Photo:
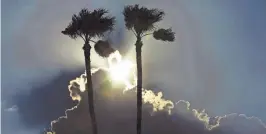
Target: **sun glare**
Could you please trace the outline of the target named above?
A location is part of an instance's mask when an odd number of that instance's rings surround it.
[[[110,70],[111,78],[116,81],[123,81],[127,79],[128,79],[129,75],[132,70],[131,71],[132,67],[132,63],[131,62],[127,60],[123,60],[123,61],[118,62],[114,64],[109,68]]]
[[[134,64],[131,61],[122,59],[122,58],[119,52],[117,51],[116,51],[108,57],[108,62],[109,66],[108,71],[109,71],[111,80],[115,81],[116,82],[121,82],[125,84],[126,85],[126,89],[130,89],[134,87],[134,83],[130,82],[130,77],[134,76],[135,79],[134,69],[133,71]]]

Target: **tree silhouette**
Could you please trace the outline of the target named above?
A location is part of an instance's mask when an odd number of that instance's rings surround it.
[[[132,31],[136,37],[137,39],[135,44],[136,48],[136,52],[137,72],[137,79],[138,77],[137,84],[137,134],[141,134],[142,111],[142,64],[141,49],[143,45],[142,40],[143,37],[153,34],[153,36],[156,40],[169,41],[174,41],[175,38],[174,33],[171,28],[167,29],[159,29],[155,28],[155,23],[156,23],[162,20],[164,15],[164,12],[158,9],[149,9],[145,7],[141,7],[140,8],[138,4],[134,5],[129,5],[125,7],[123,12],[125,23],[125,25],[127,29]]]
[[[106,16],[104,15],[108,13],[108,11],[104,9],[97,9],[93,11],[92,12],[87,9],[83,9],[76,15],[75,13],[72,17],[72,20],[62,33],[69,36],[70,38],[75,39],[79,37],[83,39],[85,43],[83,47],[85,60],[85,64],[87,80],[87,84],[86,87],[88,91],[89,115],[90,113],[93,134],[97,134],[97,126],[96,117],[94,109],[93,88],[92,89],[91,68],[90,52],[91,48],[90,43],[91,42],[95,43],[95,49],[97,53],[101,56],[106,57],[111,53],[114,51],[110,46],[108,42],[106,41],[100,41],[96,42],[92,40],[92,38],[99,37],[104,37],[105,33],[105,32],[113,30],[113,28],[115,21],[115,17]]]

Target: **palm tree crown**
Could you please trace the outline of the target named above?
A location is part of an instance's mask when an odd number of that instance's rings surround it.
[[[90,41],[91,38],[96,37],[103,37],[105,32],[112,30],[115,22],[115,17],[105,16],[104,15],[109,12],[105,9],[97,9],[91,12],[86,9],[82,9],[77,16],[75,13],[72,17],[72,21],[70,23],[64,31],[61,32],[66,35],[67,35],[72,38],[75,39],[78,37],[80,37],[85,41]]]
[[[156,38],[155,39],[166,41],[174,41],[174,32],[172,32],[171,28],[167,29],[156,29],[156,28],[155,24],[163,19],[163,18],[165,14],[164,12],[160,10],[155,8],[151,9],[149,9],[145,7],[139,7],[139,5],[137,4],[135,5],[130,5],[125,7],[123,13],[126,27],[128,30],[132,30],[136,36],[144,37],[145,36],[151,34],[156,34],[155,36]],[[148,32],[153,32],[155,33],[144,34]]]

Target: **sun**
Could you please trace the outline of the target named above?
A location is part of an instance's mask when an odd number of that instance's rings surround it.
[[[119,81],[124,81],[128,79],[129,79],[130,74],[132,70],[133,64],[128,60],[121,60],[123,61],[118,61],[115,63],[111,65],[109,69],[112,80]]]
[[[122,59],[122,57],[118,50],[108,57],[108,62],[109,68],[108,66],[108,71],[110,75],[111,80],[115,82],[121,83],[121,82],[125,84],[126,85],[126,89],[130,89],[130,88],[134,87],[134,82],[133,84],[130,80],[132,77],[133,76],[135,80],[134,65],[130,60]]]
[[[133,64],[130,60],[124,59],[122,59],[122,55],[118,52],[120,51],[115,51],[115,52],[111,54],[108,58],[108,65],[107,69],[109,73],[110,77],[111,78],[109,79],[118,84],[118,83],[122,83],[126,86],[124,90],[125,91],[129,90],[135,87],[136,86],[137,78],[135,74],[135,64]]]

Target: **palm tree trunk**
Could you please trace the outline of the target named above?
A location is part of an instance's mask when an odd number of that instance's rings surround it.
[[[135,46],[136,44],[136,54],[137,70],[137,134],[141,134],[141,128],[142,124],[141,126],[142,118],[142,63],[141,50],[142,44],[141,39],[142,38],[138,37]]]
[[[91,74],[91,68],[90,51],[91,47],[89,43],[85,43],[83,48],[84,52],[85,60],[85,64],[87,80],[87,84],[86,86],[88,94],[89,113],[91,118],[92,130],[93,134],[97,134],[98,133],[97,128],[96,116],[95,114],[94,107],[93,88]]]

